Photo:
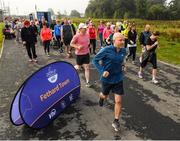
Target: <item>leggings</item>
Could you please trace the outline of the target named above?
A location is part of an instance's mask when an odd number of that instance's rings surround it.
[[[50,50],[50,47],[49,49],[50,44],[50,40],[45,41],[43,42],[45,54],[46,53],[48,52],[49,54]]]
[[[136,48],[138,47],[129,47],[129,55],[127,56],[128,58],[133,55],[133,61],[135,61],[136,53]]]

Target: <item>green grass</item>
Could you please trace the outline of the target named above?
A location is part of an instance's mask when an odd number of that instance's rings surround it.
[[[165,37],[161,37],[159,41],[160,47],[157,52],[158,56],[158,59],[169,63],[171,64],[180,65],[180,54],[179,56],[180,50],[180,42],[170,41],[166,40]]]
[[[0,23],[0,51],[1,53],[2,44],[4,36],[3,35],[2,30],[4,27],[4,23]]]
[[[159,60],[172,64],[180,66],[180,54],[179,56],[180,50],[180,20],[178,21],[156,21],[150,20],[152,21],[137,19],[128,19],[129,22],[135,22],[138,34],[138,35],[144,30],[144,26],[147,24],[150,24],[151,26],[151,31],[155,31],[156,30],[160,31],[161,34],[159,40],[159,44],[160,48],[157,51],[158,56],[158,60]],[[122,20],[116,19],[92,19],[96,26],[96,28],[98,24],[101,20],[105,22],[111,22],[114,24],[118,21],[124,21],[121,19]],[[77,18],[72,20],[77,23],[84,22],[88,19],[80,19]],[[138,51],[140,54],[141,47],[140,49],[139,42],[138,40]]]

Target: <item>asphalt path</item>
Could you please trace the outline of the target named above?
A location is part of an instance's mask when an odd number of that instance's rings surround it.
[[[158,63],[158,79],[160,83],[156,85],[151,82],[151,67],[149,64],[144,73],[145,78],[141,79],[137,78],[138,66],[138,60],[135,65],[132,65],[130,61],[126,63],[128,67],[125,75],[124,86],[125,92],[125,96],[123,96],[123,100],[122,113],[120,121],[121,125],[121,129],[118,133],[114,131],[111,125],[113,118],[114,98],[112,93],[109,98],[105,103],[104,107],[99,107],[98,102],[98,97],[101,87],[98,73],[95,68],[91,65],[91,84],[93,84],[91,88],[85,87],[85,81],[83,71],[79,72],[81,80],[81,94],[79,99],[62,113],[54,122],[44,129],[39,130],[35,130],[25,126],[15,126],[10,122],[9,114],[11,103],[17,91],[23,82],[34,72],[44,66],[50,63],[61,60],[69,62],[75,65],[75,57],[68,59],[66,58],[64,53],[60,54],[57,50],[51,48],[51,56],[49,57],[44,54],[43,48],[39,43],[37,47],[38,63],[29,63],[25,48],[20,44],[15,42],[14,40],[5,40],[3,52],[0,61],[0,139],[14,139],[18,140],[33,139],[70,139],[83,140],[81,139],[95,140],[134,139],[169,139],[176,140],[180,139],[180,69],[160,63]]]

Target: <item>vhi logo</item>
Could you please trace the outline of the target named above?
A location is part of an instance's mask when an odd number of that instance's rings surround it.
[[[51,67],[48,68],[48,73],[46,73],[46,77],[47,77],[49,82],[51,83],[55,83],[56,82],[58,78],[58,74],[56,73],[56,69],[52,70],[51,71]]]
[[[56,109],[52,109],[49,115],[49,119],[52,119],[56,114]]]

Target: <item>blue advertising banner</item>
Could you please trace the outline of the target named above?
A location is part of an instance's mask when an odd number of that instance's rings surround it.
[[[19,109],[19,101],[20,95],[22,91],[23,85],[22,85],[18,91],[16,95],[13,100],[11,107],[11,112],[9,113],[11,113],[10,117],[13,124],[17,126],[24,124],[24,122],[21,117]]]
[[[12,121],[15,125],[19,125],[23,123],[19,121],[17,123],[17,119],[22,121],[30,127],[35,128],[42,128],[46,126],[56,118],[57,118],[60,113],[69,105],[75,100],[79,97],[80,91],[80,81],[79,76],[77,72],[74,67],[70,63],[59,61],[60,62],[55,62],[44,67],[39,70],[29,77],[24,84],[17,94],[14,101],[13,102],[11,110],[11,117]],[[17,105],[16,103],[19,99],[19,103]],[[19,113],[20,119],[17,118]],[[19,109],[17,108],[19,105]]]

